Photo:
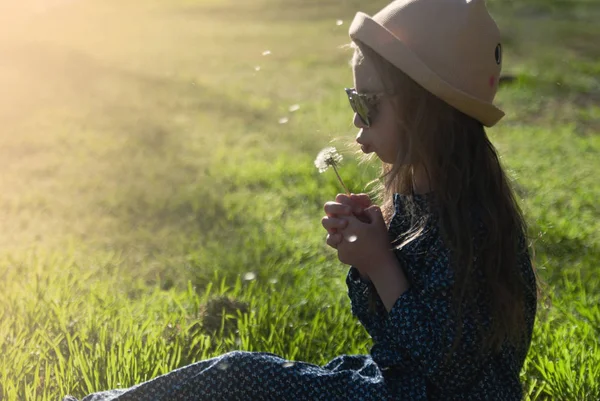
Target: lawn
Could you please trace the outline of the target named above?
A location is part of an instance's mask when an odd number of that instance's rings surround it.
[[[344,280],[347,270],[326,245],[321,225],[322,205],[341,190],[333,172],[319,173],[312,163],[318,151],[332,142],[346,156],[339,171],[353,192],[360,192],[379,173],[378,165],[359,165],[348,144],[356,134],[343,88],[351,85],[350,52],[339,47],[348,42],[347,30],[356,10],[375,13],[386,1],[330,0],[64,0],[51,2],[27,1],[0,6],[0,377],[0,400],[49,400],[135,384],[194,361],[237,349],[274,352],[286,358],[322,364],[343,353],[368,353],[372,340],[351,313]],[[544,283],[532,345],[521,378],[528,400],[600,400],[600,179],[600,27],[600,3],[589,0],[539,0],[487,2],[504,35],[504,74],[515,79],[501,88],[496,100],[508,116],[488,132],[512,177],[528,221],[537,270]]]

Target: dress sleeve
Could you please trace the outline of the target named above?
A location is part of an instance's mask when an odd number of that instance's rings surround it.
[[[421,259],[422,265],[414,268],[427,272],[422,286],[416,288],[412,286],[399,297],[392,307],[381,328],[384,342],[399,358],[393,363],[413,369],[417,369],[431,381],[458,388],[467,384],[475,378],[486,361],[487,356],[477,356],[480,350],[480,343],[477,328],[473,320],[474,309],[465,309],[462,340],[447,362],[443,360],[453,343],[455,331],[455,322],[450,315],[451,297],[453,282],[453,275],[447,254],[439,250],[427,253],[434,256]]]
[[[348,274],[346,278],[346,282],[348,289],[348,293],[351,303],[351,313],[356,316],[375,342],[381,341],[382,337],[382,329],[387,312],[379,297],[376,297],[376,312],[369,311],[369,295],[372,291],[369,285],[369,281],[362,278],[358,270],[352,266],[349,270]]]

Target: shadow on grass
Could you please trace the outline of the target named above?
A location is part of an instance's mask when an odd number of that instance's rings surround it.
[[[565,279],[574,284],[580,282],[588,294],[595,294],[600,284],[600,271],[596,268],[600,260],[600,246],[580,238],[570,238],[557,231],[545,231],[542,236],[533,240],[536,262],[543,262],[544,268],[544,281],[560,285]],[[539,232],[539,229],[532,227],[529,232]]]
[[[515,76],[513,82],[500,90],[499,98],[502,103],[505,98],[510,106],[508,124],[524,124],[544,126],[550,129],[559,125],[574,124],[576,133],[583,135],[595,134],[600,131],[600,83],[598,79],[600,51],[597,41],[600,31],[597,21],[600,16],[600,3],[586,0],[563,1],[558,0],[500,1],[489,0],[490,9],[501,27],[508,62],[503,69],[505,73]]]

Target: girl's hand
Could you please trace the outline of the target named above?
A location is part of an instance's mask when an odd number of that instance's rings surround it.
[[[355,216],[349,215],[344,216],[340,219],[347,222],[344,227],[340,229],[338,234],[342,235],[343,239],[337,246],[339,260],[343,263],[356,267],[364,276],[369,276],[372,269],[376,269],[380,265],[388,261],[392,254],[390,241],[387,227],[380,208],[376,205],[372,205],[364,210],[364,214],[369,218],[367,222],[361,220]]]
[[[329,202],[325,203],[324,208],[326,215],[322,220],[322,224],[328,233],[326,242],[330,246],[335,249],[343,239],[339,231],[347,226],[347,222],[341,217],[355,215],[360,219],[368,221],[367,217],[364,213],[364,209],[371,206],[371,201],[367,194],[351,194],[349,198],[346,194],[337,194],[335,202]]]

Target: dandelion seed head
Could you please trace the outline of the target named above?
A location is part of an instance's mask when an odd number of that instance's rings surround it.
[[[320,151],[316,158],[314,162],[315,166],[318,168],[320,173],[322,173],[327,170],[331,166],[337,166],[343,159],[342,155],[338,153],[337,149],[334,147],[326,147]]]

